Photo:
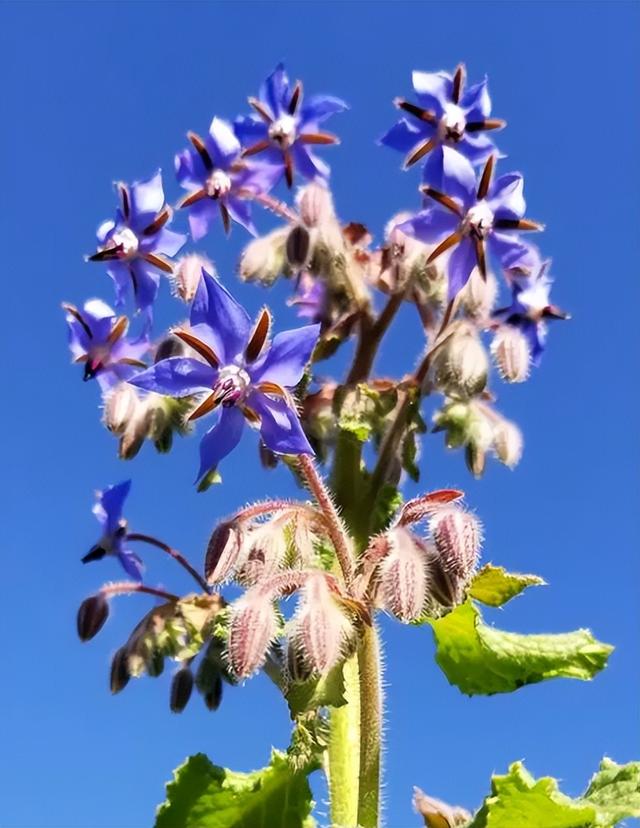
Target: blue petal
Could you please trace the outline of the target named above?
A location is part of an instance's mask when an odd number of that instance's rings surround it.
[[[206,474],[217,467],[220,461],[236,447],[240,440],[245,422],[243,413],[235,406],[223,408],[219,422],[204,435],[200,444],[200,468],[196,480],[199,481]]]
[[[239,155],[241,147],[240,142],[233,129],[230,123],[217,117],[214,117],[209,128],[209,138],[207,145],[211,152],[213,162],[215,167],[226,170],[237,157]]]
[[[148,225],[163,208],[165,201],[162,183],[161,169],[148,179],[133,184],[129,187],[131,211],[129,222],[133,229],[142,229]]]
[[[414,89],[418,96],[420,104],[425,108],[434,111],[439,118],[442,114],[445,106],[451,100],[453,85],[451,76],[446,73],[428,73],[415,70],[412,74],[412,80]]]
[[[529,246],[518,238],[517,234],[506,232],[494,232],[487,237],[487,243],[491,254],[498,258],[503,267],[517,267],[520,261],[527,261],[531,254]]]
[[[194,241],[198,241],[208,233],[219,215],[219,207],[213,200],[207,198],[197,202],[189,208],[188,218],[191,235]]]
[[[465,110],[466,118],[468,122],[480,121],[485,119],[490,115],[491,109],[491,101],[488,90],[488,80],[486,76],[482,81],[468,87],[461,98],[460,107]]]
[[[173,231],[163,227],[158,233],[153,236],[153,249],[158,252],[167,256],[172,257],[177,254],[187,241],[187,236]]]
[[[128,549],[122,549],[117,556],[120,563],[127,574],[133,579],[139,582],[142,581],[144,568],[142,560],[132,551]]]
[[[330,168],[323,160],[319,158],[307,147],[299,142],[295,142],[292,147],[291,150],[295,170],[308,180],[313,180],[318,179],[325,180],[329,178],[330,172]]]
[[[191,309],[190,321],[192,328],[201,325],[209,329],[211,342],[217,355],[225,364],[229,364],[242,353],[247,343],[251,327],[251,322],[246,312],[222,285],[219,281],[203,271]]]
[[[339,98],[327,95],[320,94],[309,97],[303,104],[301,111],[301,120],[320,123],[332,115],[349,109],[348,104]]]
[[[481,133],[465,133],[464,137],[457,145],[458,151],[464,155],[475,166],[482,164],[487,160],[490,155],[496,151],[495,145],[489,135]]]
[[[282,332],[275,336],[270,348],[260,363],[252,367],[250,372],[254,383],[265,382],[271,382],[286,388],[294,387],[301,379],[318,339],[320,331],[320,325],[310,325],[298,329]]]
[[[441,241],[456,230],[460,223],[460,219],[450,211],[438,207],[434,207],[420,212],[410,219],[398,225],[400,231],[423,242],[431,244]]]
[[[251,207],[250,202],[244,199],[228,197],[225,202],[232,219],[243,227],[254,236],[258,235],[257,230],[253,222],[251,214]]]
[[[281,454],[310,454],[314,453],[302,429],[296,412],[282,399],[273,399],[259,392],[252,392],[247,401],[249,406],[261,416],[260,434],[264,445],[273,452]]]
[[[141,372],[130,380],[131,384],[142,389],[164,395],[175,397],[182,397],[198,393],[205,389],[211,389],[217,377],[217,371],[210,366],[195,359],[184,357],[170,357]]]
[[[282,113],[287,112],[290,98],[289,85],[289,80],[283,64],[279,63],[275,69],[267,78],[261,87],[259,95],[260,99],[268,105],[274,118],[278,118]]]
[[[432,154],[436,156],[441,152],[442,158],[442,192],[460,199],[467,210],[476,200],[477,179],[472,163],[459,152],[450,147],[443,146],[435,149]]]
[[[160,279],[160,273],[151,265],[139,259],[129,262],[129,267],[132,277],[136,308],[143,311],[146,310],[152,306],[158,294]]]
[[[522,175],[518,173],[511,173],[499,177],[492,186],[487,201],[497,219],[520,219],[524,214],[526,207],[523,193],[524,183]]]
[[[103,526],[106,533],[110,535],[114,533],[119,528],[119,524],[122,517],[123,505],[129,493],[131,485],[131,480],[126,480],[121,483],[109,486],[97,494],[98,498],[93,510],[95,515]]]
[[[236,135],[241,142],[243,146],[248,146],[262,140],[268,138],[268,126],[257,116],[243,116],[236,119],[234,123],[234,130]]]
[[[469,238],[463,238],[452,252],[448,262],[448,301],[453,300],[458,293],[464,286],[467,282],[473,269],[477,264],[477,258],[474,246]]]
[[[115,292],[115,300],[117,308],[121,308],[125,303],[130,290],[132,287],[132,278],[129,263],[121,262],[110,262],[107,272],[108,276],[113,280]]]
[[[410,152],[416,145],[426,138],[430,137],[434,132],[434,127],[426,122],[421,122],[419,127],[403,118],[395,124],[379,139],[379,143],[406,154]]]

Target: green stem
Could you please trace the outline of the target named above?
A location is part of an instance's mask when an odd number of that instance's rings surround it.
[[[363,828],[378,828],[380,813],[380,790],[382,723],[382,707],[383,701],[381,681],[381,659],[379,639],[377,629],[373,626],[366,629],[358,651],[358,657],[360,692],[360,761],[359,778],[358,811],[357,825]]]
[[[355,828],[358,824],[361,732],[360,689],[359,678],[358,657],[354,655],[345,664],[343,670],[346,705],[332,709],[330,715],[330,730],[326,769],[329,785],[331,812],[331,825],[341,828]]]

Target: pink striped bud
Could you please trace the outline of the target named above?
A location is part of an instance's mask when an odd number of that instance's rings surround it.
[[[509,420],[503,419],[494,427],[493,446],[496,455],[501,462],[510,468],[514,468],[519,462],[521,458],[523,450],[523,437],[519,428]]]
[[[298,207],[302,220],[310,229],[324,224],[335,216],[331,193],[325,185],[314,182],[305,186],[299,190],[297,198]]]
[[[516,383],[525,381],[529,377],[531,358],[530,349],[527,339],[519,329],[510,325],[504,325],[496,333],[490,346],[491,352],[501,377],[507,382]]]
[[[304,663],[317,673],[324,674],[340,661],[354,632],[352,623],[336,598],[336,593],[330,588],[326,576],[320,572],[310,572],[303,586],[301,599],[295,616],[291,623],[290,636],[291,645],[300,653]]]
[[[231,573],[237,561],[241,545],[242,536],[239,526],[231,520],[219,523],[212,533],[206,550],[204,570],[208,584],[219,583],[225,580]]]
[[[481,543],[481,525],[477,518],[472,514],[458,507],[452,506],[444,508],[430,519],[429,528],[434,541],[438,555],[444,570],[456,575],[466,581],[474,571],[478,561]]]
[[[415,542],[411,533],[400,527],[388,531],[389,551],[382,563],[379,590],[384,608],[406,624],[418,618],[422,613],[425,606],[427,596],[428,574],[426,557],[423,551]]]
[[[232,672],[238,679],[247,678],[256,672],[264,664],[270,645],[278,635],[278,623],[271,595],[265,594],[260,587],[249,590],[239,599],[231,605],[229,628],[229,635],[227,643],[227,658]]]
[[[210,274],[215,274],[215,269],[210,260],[199,254],[194,253],[186,255],[178,260],[175,265],[173,279],[175,294],[186,303],[191,303],[199,285],[203,268]]]
[[[396,521],[396,525],[403,526],[410,525],[421,521],[432,515],[437,511],[445,504],[458,500],[465,495],[462,491],[455,489],[444,489],[434,491],[407,501],[402,507]]]
[[[251,586],[264,579],[268,578],[280,569],[284,562],[287,551],[287,539],[285,535],[282,517],[276,517],[268,522],[258,525],[250,531],[243,541],[241,551],[247,555],[242,554],[243,562],[238,568],[238,580],[245,585]]]

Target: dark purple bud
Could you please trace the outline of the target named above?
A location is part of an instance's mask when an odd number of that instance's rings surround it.
[[[119,693],[128,683],[131,677],[128,666],[128,651],[126,647],[121,647],[114,655],[111,663],[110,680],[110,689],[113,694]]]
[[[154,648],[145,659],[145,666],[147,673],[150,677],[157,677],[161,675],[164,669],[164,657],[162,653],[159,649]]]
[[[170,697],[170,708],[172,712],[179,713],[183,711],[187,704],[192,693],[194,682],[193,675],[189,666],[184,666],[174,675],[171,686]]]
[[[240,548],[240,531],[237,525],[230,521],[224,521],[215,528],[211,536],[207,547],[204,566],[206,581],[210,584],[223,581],[231,571],[237,559]]]
[[[84,600],[80,606],[77,616],[77,630],[81,641],[86,641],[90,640],[98,633],[105,623],[109,614],[109,609],[108,602],[102,593],[98,593]]]
[[[300,268],[304,266],[308,259],[310,247],[310,235],[307,229],[302,225],[296,225],[290,232],[287,238],[286,245],[286,256],[291,266],[295,268]]]
[[[219,707],[221,703],[223,694],[223,684],[221,675],[216,673],[209,689],[204,693],[203,697],[205,704],[210,711],[216,711]]]

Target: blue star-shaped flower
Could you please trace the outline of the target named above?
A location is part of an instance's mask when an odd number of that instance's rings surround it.
[[[131,481],[127,480],[119,484],[110,486],[101,491],[97,491],[97,499],[93,508],[93,512],[101,526],[102,534],[99,540],[82,559],[83,564],[102,559],[108,555],[116,556],[126,573],[136,581],[141,581],[143,569],[142,561],[136,554],[126,547],[127,535],[127,522],[122,515],[124,502],[130,491]]]

